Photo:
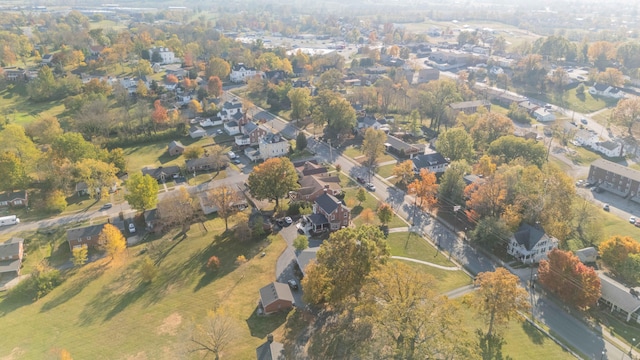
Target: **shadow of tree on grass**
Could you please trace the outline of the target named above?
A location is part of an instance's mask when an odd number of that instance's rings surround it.
[[[99,278],[105,271],[108,263],[102,262],[99,264],[91,264],[89,269],[85,269],[79,276],[74,277],[73,281],[70,286],[62,290],[59,295],[47,301],[41,308],[40,312],[46,312],[54,308],[67,302],[77,295],[93,281]],[[72,272],[66,276],[67,278],[74,275]]]
[[[252,314],[246,321],[248,326],[250,330],[251,336],[259,338],[265,338],[268,334],[273,332],[283,324],[284,324],[287,319],[289,312],[280,312],[275,314],[267,315],[257,315],[257,306],[252,313]]]
[[[544,343],[545,337],[541,331],[540,331],[535,327],[528,321],[524,321],[522,325],[522,327],[525,332],[531,341],[535,344],[540,345]]]

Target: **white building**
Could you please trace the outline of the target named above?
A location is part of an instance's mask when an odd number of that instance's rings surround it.
[[[624,97],[624,93],[619,88],[615,87],[605,84],[596,84],[588,89],[591,95],[595,95],[612,98],[619,99]]]
[[[264,160],[274,157],[278,157],[287,155],[290,145],[288,141],[283,137],[279,134],[270,133],[260,138],[259,143],[259,149],[260,157]]]
[[[590,146],[591,148],[596,151],[601,153],[610,158],[619,157],[623,156],[623,148],[622,144],[610,141],[606,141],[602,142],[596,142]]]
[[[233,120],[234,121],[230,121],[224,124],[224,128],[227,133],[232,136],[240,133],[240,129],[239,125],[237,121]]]
[[[547,259],[547,254],[552,250],[558,247],[558,240],[548,235],[542,230],[531,226],[527,224],[523,224],[512,236],[509,241],[507,253],[513,256],[525,264],[538,263],[540,260]]]
[[[153,59],[153,54],[157,52],[160,56],[162,60],[160,62],[162,65],[175,63],[178,59],[175,56],[174,52],[170,51],[168,48],[160,47],[154,47],[148,50],[150,59]]]
[[[537,121],[542,122],[546,122],[553,121],[556,119],[555,114],[547,109],[543,108],[539,108],[535,110],[534,109],[533,115],[536,119]]]
[[[246,82],[251,78],[257,75],[257,69],[246,66],[242,63],[233,66],[230,74],[230,78],[231,82],[237,83]]]

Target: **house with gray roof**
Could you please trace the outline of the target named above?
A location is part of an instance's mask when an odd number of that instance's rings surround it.
[[[256,356],[257,360],[285,360],[284,351],[284,345],[279,342],[275,342],[272,334],[267,334],[267,341],[256,349]]]
[[[489,112],[491,108],[491,103],[487,100],[476,100],[472,101],[468,101],[451,103],[449,107],[456,116],[460,111],[468,115],[473,114],[477,112],[479,108],[484,108]]]
[[[435,173],[443,173],[447,167],[450,162],[439,153],[437,152],[433,152],[435,153],[417,155],[411,158],[413,165],[414,173],[419,174],[420,170],[426,169],[430,172]]]
[[[308,217],[314,232],[319,232],[329,230],[338,230],[348,226],[350,222],[350,210],[342,202],[332,195],[331,195],[326,192],[316,198],[313,204],[313,214]]]
[[[0,277],[4,275],[17,276],[20,274],[24,252],[24,239],[15,237],[13,237],[0,245]]]
[[[520,227],[511,237],[508,244],[507,253],[513,256],[520,261],[526,264],[537,263],[541,260],[546,259],[549,252],[558,247],[558,240],[555,238],[548,235],[540,228],[535,227],[525,223],[520,226]]]
[[[270,314],[282,311],[288,311],[294,306],[295,302],[291,290],[287,284],[277,282],[273,282],[259,290],[260,298],[259,308],[263,311],[264,314]]]
[[[71,229],[67,230],[67,239],[69,246],[70,250],[72,250],[76,247],[87,245],[87,247],[95,247],[99,245],[99,236],[103,229],[105,224],[100,224],[96,225],[92,225],[84,227],[76,228]]]
[[[424,148],[415,145],[409,144],[400,139],[396,137],[391,135],[387,135],[387,139],[384,145],[385,145],[386,151],[395,155],[402,158],[411,158],[414,156],[424,152]]]
[[[624,94],[620,88],[608,85],[609,84],[601,84],[597,83],[589,88],[589,92],[591,95],[595,95],[599,96],[612,98],[617,99],[624,97]]]
[[[191,173],[199,171],[210,171],[224,169],[227,165],[227,161],[228,161],[226,157],[208,156],[204,156],[194,159],[190,159],[186,160],[185,165],[187,172]]]
[[[640,297],[639,299],[640,290],[633,288],[629,288],[609,277],[599,270],[598,275],[600,279],[601,287],[601,296],[600,301],[609,306],[611,312],[617,314],[626,319],[627,323],[632,320],[640,323]]]
[[[143,175],[148,175],[154,178],[159,181],[165,181],[169,180],[175,176],[178,176],[180,173],[180,168],[177,166],[170,166],[162,167],[162,166],[157,168],[149,167],[145,167],[141,170]]]
[[[28,206],[28,195],[26,191],[14,191],[10,192],[6,192],[0,193],[0,208],[24,207]]]
[[[599,189],[607,191],[622,197],[629,197],[630,200],[640,203],[640,171],[603,159],[597,159],[591,163],[587,180],[589,184],[597,185]]]
[[[575,251],[575,254],[583,264],[592,264],[596,262],[598,255],[598,251],[593,247],[589,247],[581,249]]]
[[[186,148],[181,142],[177,141],[173,141],[169,143],[168,148],[168,152],[170,156],[177,156],[182,154]]]

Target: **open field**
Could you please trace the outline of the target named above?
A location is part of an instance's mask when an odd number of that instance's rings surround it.
[[[25,125],[31,122],[41,116],[47,115],[56,117],[63,113],[66,109],[60,100],[47,102],[35,103],[30,101],[24,84],[10,84],[4,89],[0,90],[0,115],[3,121],[7,120],[10,122]]]
[[[108,359],[121,358],[189,358],[190,335],[193,324],[202,324],[208,310],[218,307],[233,321],[235,337],[232,342],[223,352],[223,358],[247,359],[255,356],[255,348],[263,342],[266,335],[281,326],[286,321],[286,314],[259,318],[255,314],[259,288],[274,280],[275,261],[285,247],[284,241],[277,235],[271,243],[239,243],[227,234],[219,235],[225,225],[218,219],[206,222],[207,233],[201,225],[194,225],[185,240],[168,235],[160,240],[128,249],[126,257],[121,260],[102,259],[70,272],[68,279],[58,288],[33,304],[25,299],[0,298],[0,315],[3,325],[0,330],[3,340],[0,346],[0,356],[14,354],[13,358],[40,358],[55,357],[59,349],[67,349],[74,358]],[[159,275],[152,283],[142,283],[137,268],[142,258],[140,251],[147,247],[147,254],[158,263]],[[208,273],[202,268],[211,255],[219,256],[222,267],[215,273]],[[245,255],[249,262],[239,266],[234,263],[237,255]],[[255,256],[264,249],[265,257]]]
[[[451,271],[443,270],[430,266],[418,263],[406,261],[398,259],[392,259],[391,261],[401,262],[413,268],[417,271],[433,276],[436,280],[435,289],[438,293],[443,293],[471,284],[471,278],[462,271]]]
[[[360,149],[360,147],[350,146],[348,147],[342,151],[342,155],[348,156],[349,157],[357,161],[357,162],[361,162],[365,160],[364,155]],[[379,158],[377,162],[378,163],[395,160],[392,156],[386,153],[383,153]]]
[[[455,266],[452,262],[447,259],[446,255],[439,251],[424,239],[415,234],[407,232],[402,232],[398,233],[390,233],[387,240],[391,249],[391,254],[395,256],[401,256],[433,263],[439,265],[451,267]]]

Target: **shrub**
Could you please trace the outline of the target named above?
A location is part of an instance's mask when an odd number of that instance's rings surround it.
[[[239,265],[245,264],[247,261],[246,257],[243,255],[239,255],[236,259],[236,264]]]
[[[217,271],[220,267],[220,261],[218,257],[214,255],[215,256],[211,256],[208,260],[206,266],[209,271]]]

